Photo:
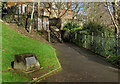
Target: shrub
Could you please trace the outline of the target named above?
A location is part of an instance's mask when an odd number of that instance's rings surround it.
[[[120,68],[120,56],[112,56],[108,58],[108,62],[109,61],[113,64],[118,65]]]
[[[74,28],[78,28],[79,26],[76,25],[78,24],[66,23],[68,24],[64,25],[63,30],[67,30],[66,29],[70,30]]]
[[[97,36],[101,36],[102,32],[104,35],[104,37],[115,36],[115,32],[114,34],[115,30],[114,29],[108,28],[108,27],[104,25],[100,25],[99,23],[93,22],[87,22],[89,23],[85,23],[83,26],[83,30],[87,31],[89,35],[90,34],[91,35],[93,31],[94,33],[94,35]]]

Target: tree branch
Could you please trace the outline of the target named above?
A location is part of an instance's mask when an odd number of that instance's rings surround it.
[[[106,1],[107,8],[111,17],[111,18],[116,29],[116,33],[118,34],[119,32],[119,28],[115,21],[113,14],[111,12],[107,2]]]
[[[68,10],[64,10],[66,11],[60,16],[61,19],[62,15],[63,17],[65,13],[69,10],[72,5],[72,4],[66,9]]]

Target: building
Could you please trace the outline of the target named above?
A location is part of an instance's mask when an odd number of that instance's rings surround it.
[[[49,3],[45,2],[41,3],[43,2],[40,3],[40,8],[38,9],[41,9],[37,11],[40,12],[40,17],[38,17],[38,30],[44,30],[48,29],[49,25],[50,12]],[[65,19],[69,20],[67,19],[72,19],[73,11],[72,10],[72,3],[68,2],[64,3],[66,6],[67,7],[70,5],[71,5],[71,6],[68,10],[67,9],[68,8],[62,7],[61,6],[60,13],[59,15],[61,15],[59,16],[63,15],[61,18],[61,20]],[[53,8],[51,9],[52,13],[51,11],[51,17],[54,18],[59,18],[58,15],[58,9],[56,8],[54,3],[51,4],[53,4]],[[66,9],[67,10],[67,11],[66,13]]]
[[[50,9],[49,5],[49,3],[47,2],[35,2],[35,6],[34,17],[34,22],[33,27],[39,30],[47,30],[49,27],[49,19],[52,18],[59,18],[58,15],[58,13],[61,17],[61,15],[63,16],[59,19],[64,20],[62,19],[67,20],[72,19],[73,12],[72,9],[72,4],[71,2],[67,2],[65,3],[64,1],[64,5],[60,6],[61,9],[58,11],[58,9],[55,5],[55,3],[51,3],[54,5],[52,5],[52,9],[51,9]],[[31,15],[32,11],[33,7],[32,9],[33,5],[32,7],[33,3],[31,2],[27,3],[26,1],[25,3],[19,2],[7,2],[6,5],[7,8],[13,7],[13,8],[17,7],[16,13],[15,13],[19,20],[20,17],[21,19],[20,14],[21,16],[23,15],[27,15],[29,20],[28,21],[22,23],[26,24],[26,22],[27,22],[29,28],[29,24],[30,20],[29,22]],[[68,6],[69,8],[67,11]],[[37,5],[40,4],[40,6]],[[51,10],[51,11],[51,15],[50,12],[50,11]]]

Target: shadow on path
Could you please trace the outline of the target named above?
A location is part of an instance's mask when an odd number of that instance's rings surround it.
[[[100,56],[93,53],[81,47],[77,47],[76,45],[69,43],[62,43],[64,44],[56,43],[58,44],[53,44],[53,46],[56,50],[58,58],[59,59],[62,66],[63,70],[57,73],[42,81],[43,82],[118,82],[118,69],[113,67],[111,64],[103,60]],[[120,75],[120,72],[119,73]]]

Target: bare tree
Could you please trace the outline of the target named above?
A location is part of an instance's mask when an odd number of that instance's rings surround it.
[[[115,0],[115,2],[106,2],[106,5],[104,6],[106,6],[108,10],[112,20],[115,27],[115,31],[116,35],[118,35],[120,30],[119,27],[120,29],[119,16],[119,2],[118,2]],[[113,8],[113,14],[110,8],[111,5]]]
[[[65,15],[66,12],[71,9],[72,4],[67,5],[67,2],[48,2],[49,6],[50,7],[46,10],[49,12],[49,18],[50,18],[54,17],[52,15],[54,14],[52,14],[53,12],[56,16],[56,18],[60,18]],[[64,12],[62,11],[61,13],[61,10],[66,10]],[[44,5],[46,5],[45,3]]]
[[[90,21],[94,21],[98,23],[107,25],[107,26],[111,24],[111,21],[110,16],[108,12],[108,11],[104,6],[105,3],[103,2],[88,2],[90,3],[86,3],[88,4],[87,7],[87,21],[89,22]]]
[[[73,13],[73,18],[74,20],[77,16],[81,16],[85,14],[86,12],[87,7],[86,9],[87,5],[86,7],[86,2],[73,2],[72,7],[74,12]],[[83,18],[82,16],[81,18]]]

